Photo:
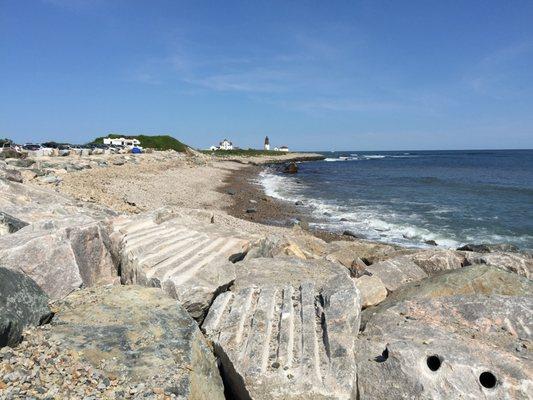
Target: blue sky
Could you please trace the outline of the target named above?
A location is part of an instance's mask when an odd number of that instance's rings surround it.
[[[7,136],[20,142],[50,139],[82,143],[111,132],[130,134],[169,134],[193,146],[208,147],[226,136],[242,147],[259,147],[267,134],[274,145],[286,145],[298,150],[372,150],[502,148],[533,148],[533,1],[250,1],[0,0],[0,137]]]

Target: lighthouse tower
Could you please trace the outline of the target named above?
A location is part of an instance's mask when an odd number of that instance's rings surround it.
[[[268,151],[269,149],[270,151],[270,144],[268,136],[265,137],[264,146],[264,150]]]

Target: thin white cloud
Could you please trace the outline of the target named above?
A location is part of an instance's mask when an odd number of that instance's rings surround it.
[[[467,74],[465,78],[466,84],[478,94],[501,100],[513,98],[519,96],[529,90],[521,85],[519,81],[524,81],[526,76],[533,77],[533,69],[526,64],[530,63],[533,57],[533,41],[528,41],[499,49],[485,56],[476,64],[471,69]]]

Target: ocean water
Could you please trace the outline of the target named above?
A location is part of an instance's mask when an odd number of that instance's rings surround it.
[[[426,240],[435,240],[439,246],[452,248],[467,243],[510,243],[526,250],[533,250],[533,150],[480,151],[427,151],[365,152],[351,151],[324,153],[326,160],[299,164],[299,172],[294,175],[281,174],[272,169],[263,171],[259,179],[268,195],[293,202],[303,201],[302,207],[311,217],[312,225],[333,231],[341,232],[348,229],[369,239],[417,247],[427,247]]]

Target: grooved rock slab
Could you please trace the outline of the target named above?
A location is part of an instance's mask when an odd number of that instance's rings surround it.
[[[105,286],[77,291],[55,305],[55,315],[50,329],[45,332],[49,343],[61,342],[61,349],[66,350],[81,363],[87,363],[100,372],[101,380],[124,379],[129,386],[142,383],[143,389],[138,391],[133,398],[159,398],[153,390],[158,388],[167,393],[176,395],[180,399],[224,399],[222,381],[214,358],[198,326],[181,305],[157,289],[131,286]],[[60,387],[59,398],[67,398],[69,388]],[[56,382],[43,382],[45,391]]]
[[[240,265],[234,287],[216,298],[202,326],[207,336],[213,341],[216,354],[221,359],[224,376],[231,390],[231,398],[244,399],[355,399],[356,367],[354,361],[354,343],[360,324],[360,297],[357,289],[343,266],[322,261],[310,261],[304,262],[292,259],[259,259],[248,260]]]
[[[529,297],[471,295],[421,299],[401,302],[374,315],[357,341],[358,386],[360,399],[526,399],[531,398],[533,387],[533,374],[531,352],[531,335],[533,298]],[[495,382],[483,378],[495,376]]]
[[[366,271],[372,275],[378,277],[389,291],[394,291],[406,284],[414,281],[418,281],[427,277],[428,275],[425,271],[412,261],[409,256],[401,256],[373,264],[367,267]]]
[[[119,241],[118,245],[122,260],[122,282],[162,288],[166,293],[179,300],[194,318],[203,318],[215,295],[228,286],[235,278],[235,268],[230,259],[243,257],[250,246],[250,240],[209,222],[190,218],[181,214],[161,211],[141,216],[117,226],[114,235],[115,241]]]
[[[7,346],[14,346],[21,340],[23,328],[30,325],[37,325],[51,316],[51,312],[48,306],[48,298],[44,292],[37,286],[35,282],[20,272],[13,271],[0,267],[0,347]]]
[[[65,227],[52,221],[39,225],[30,225],[13,234],[0,237],[0,259],[3,267],[22,272],[31,278],[53,299],[62,298],[79,287],[116,282],[118,274],[111,252],[106,224],[97,222],[74,225],[75,219]]]

